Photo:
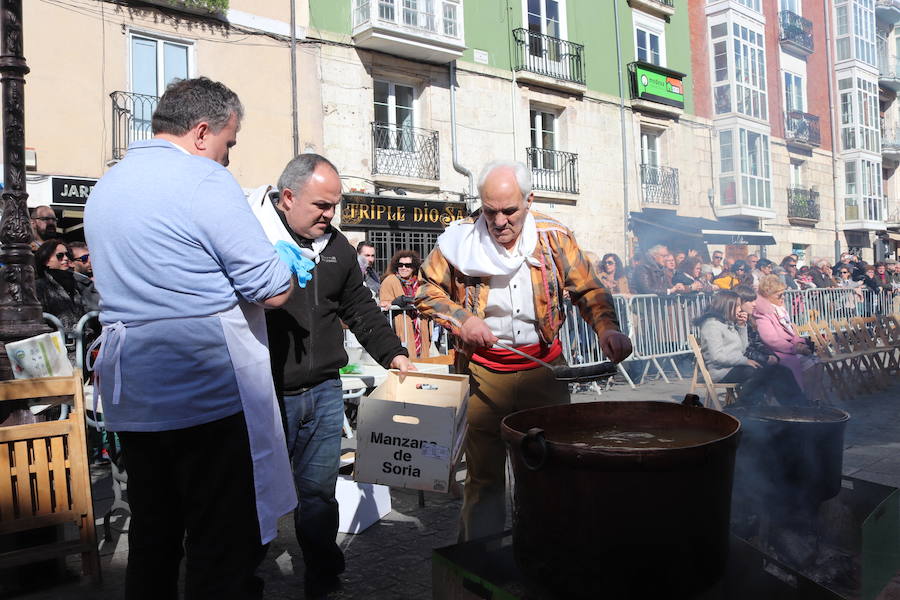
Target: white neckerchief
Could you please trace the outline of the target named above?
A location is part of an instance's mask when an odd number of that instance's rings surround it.
[[[450,225],[438,238],[437,244],[446,260],[465,275],[475,277],[488,277],[498,275],[508,276],[517,271],[524,261],[529,259],[537,246],[538,238],[535,220],[529,210],[526,216],[518,241],[512,250],[508,250],[496,242],[490,234],[483,214],[473,223],[458,221]]]
[[[267,237],[273,245],[279,241],[283,241],[297,247],[304,256],[317,264],[320,260],[319,256],[326,246],[331,237],[331,232],[326,233],[313,240],[311,249],[301,247],[295,242],[293,237],[284,224],[278,214],[277,210],[269,197],[269,192],[273,189],[272,186],[265,185],[253,190],[248,197],[248,202],[254,214],[260,222]]]

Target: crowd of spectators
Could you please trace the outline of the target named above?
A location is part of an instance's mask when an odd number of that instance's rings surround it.
[[[751,254],[742,259],[726,259],[721,251],[714,251],[706,261],[695,248],[684,252],[672,252],[665,245],[654,245],[642,256],[636,256],[628,266],[624,266],[621,258],[613,253],[605,254],[595,266],[600,278],[613,294],[651,294],[662,295],[708,293],[745,286],[758,290],[761,279],[769,275],[776,275],[788,290],[849,287],[860,291],[867,288],[875,293],[900,290],[900,263],[892,259],[869,265],[851,253],[844,253],[835,266],[826,258],[815,259],[808,265],[801,265],[797,254],[789,254],[777,262]]]

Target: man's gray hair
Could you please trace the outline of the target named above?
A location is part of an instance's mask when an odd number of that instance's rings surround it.
[[[479,176],[477,184],[478,191],[480,197],[482,194],[482,190],[488,177],[496,170],[502,168],[508,168],[513,170],[518,186],[522,194],[523,200],[528,198],[532,191],[532,183],[531,172],[526,165],[518,161],[506,161],[498,160],[491,162],[484,166]]]
[[[663,250],[668,250],[668,247],[662,244],[658,244],[651,247],[647,252],[649,256],[653,257],[657,256],[662,253]]]
[[[176,80],[167,87],[152,116],[151,126],[153,135],[162,133],[177,136],[183,136],[201,122],[208,122],[213,133],[218,133],[227,125],[232,115],[236,116],[239,125],[244,115],[244,109],[236,93],[223,84],[203,77],[193,79]]]
[[[323,164],[328,166],[337,174],[338,170],[328,159],[318,154],[312,153],[305,153],[296,156],[287,164],[278,180],[277,185],[279,193],[288,188],[292,190],[295,195],[300,193],[317,167]]]

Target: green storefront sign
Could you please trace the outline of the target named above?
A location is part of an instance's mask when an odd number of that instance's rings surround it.
[[[683,81],[685,74],[674,71],[648,63],[637,61],[629,65],[632,83],[632,94],[633,98],[660,103],[679,108],[684,108],[684,94]]]

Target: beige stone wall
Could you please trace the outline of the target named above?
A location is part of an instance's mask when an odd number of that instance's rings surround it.
[[[835,227],[834,194],[832,170],[832,156],[830,152],[816,150],[809,156],[802,156],[788,151],[782,140],[772,139],[770,151],[772,161],[773,203],[776,213],[776,219],[764,222],[765,230],[772,232],[778,244],[767,249],[770,260],[778,262],[790,252],[794,243],[808,245],[807,263],[813,258],[823,257],[832,260],[834,253],[834,231]],[[793,225],[788,221],[788,205],[787,190],[790,186],[790,159],[805,159],[803,167],[803,188],[816,189],[819,193],[820,220],[813,227]]]
[[[194,74],[221,80],[239,94],[247,112],[231,160],[231,171],[245,188],[273,181],[292,154],[289,43],[263,35],[239,32],[214,21],[198,21],[195,17],[149,7],[137,8],[90,0],[76,0],[77,10],[47,2],[24,2],[25,54],[31,72],[26,79],[26,145],[37,152],[37,173],[98,177],[105,172],[112,157],[111,91],[129,90],[128,31],[132,31],[194,43]],[[269,3],[233,0],[232,8],[287,22],[289,6],[256,10]],[[299,59],[304,54],[298,49],[299,72],[316,72]]]
[[[458,70],[457,106],[459,162],[477,175],[483,165],[494,159],[526,160],[526,148],[530,146],[529,109],[534,104],[555,110],[563,116],[558,122],[558,149],[578,153],[580,194],[571,197],[536,192],[538,210],[554,216],[573,229],[582,247],[599,253],[613,251],[623,255],[625,246],[621,133],[618,101],[609,97],[578,97],[568,93],[513,81],[510,74],[465,63]],[[433,194],[411,193],[411,197],[452,199],[469,188],[467,178],[453,170],[451,148],[449,74],[446,66],[426,65],[384,55],[325,44],[307,44],[309,53],[314,45],[321,57],[321,92],[325,154],[337,163],[348,187],[373,191],[371,170],[372,138],[370,124],[374,117],[372,85],[375,77],[415,86],[419,90],[417,126],[438,131],[440,139],[441,192]],[[682,205],[678,214],[710,215],[706,206],[710,179],[709,124],[663,119],[672,160],[669,165],[682,169]],[[629,140],[629,153],[635,157],[629,164],[629,210],[640,210],[639,161],[639,116],[626,109],[627,130],[635,136]],[[303,96],[310,110],[315,110],[315,99]]]

